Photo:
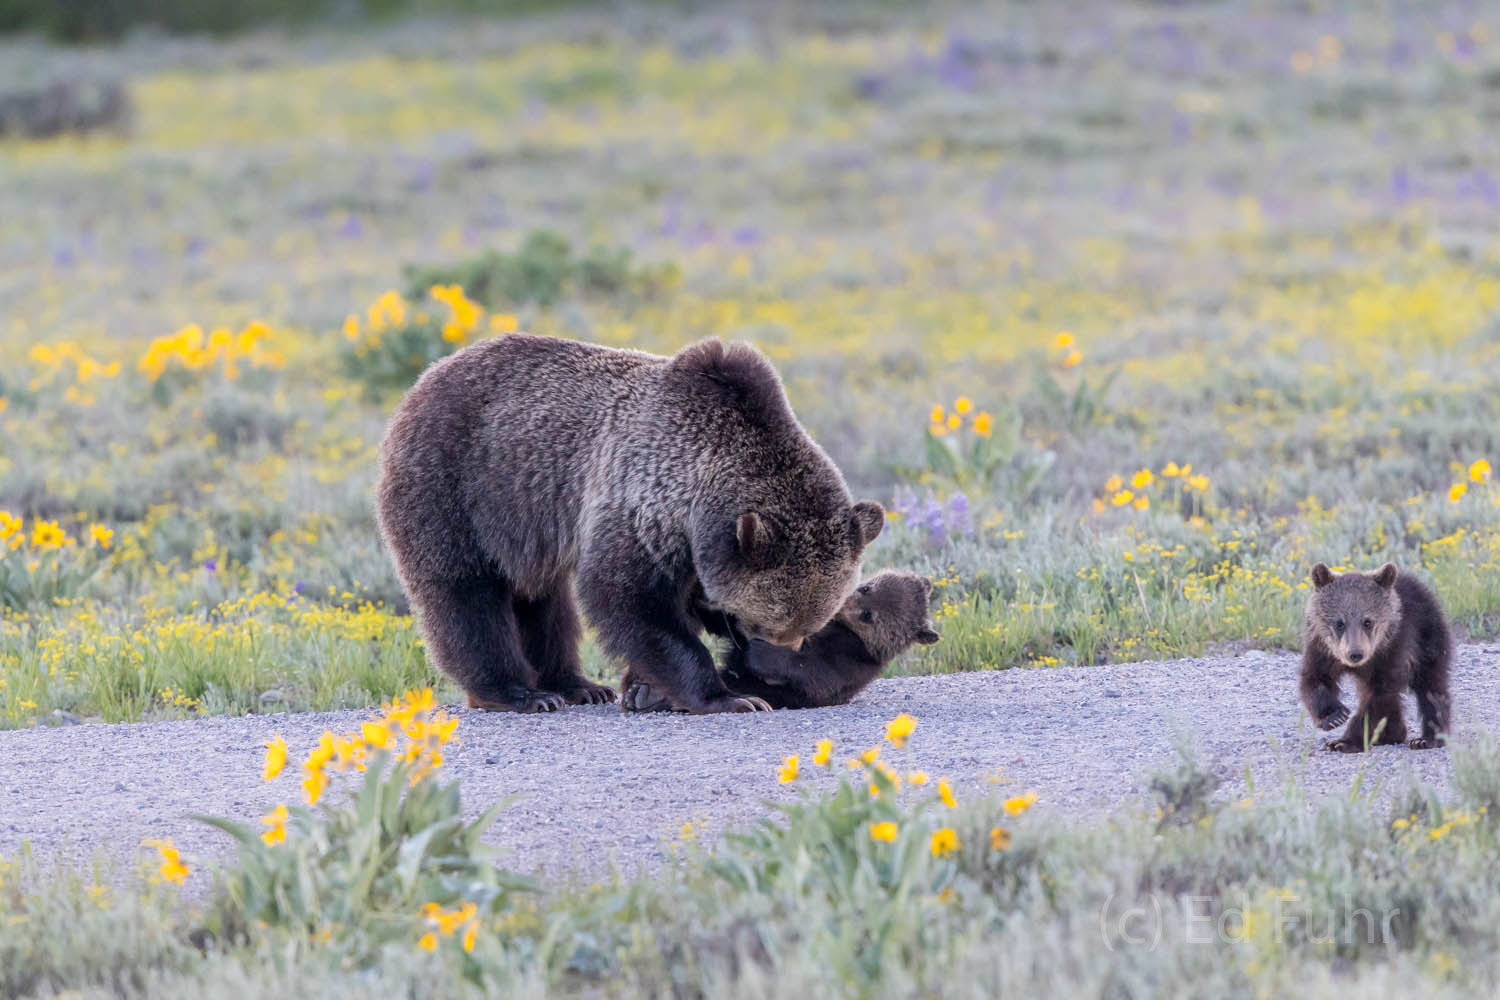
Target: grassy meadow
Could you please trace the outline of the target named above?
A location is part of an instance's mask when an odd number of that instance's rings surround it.
[[[1097,663],[1193,653],[1221,643],[1293,646],[1310,563],[1365,567],[1391,558],[1431,576],[1460,625],[1492,635],[1500,608],[1499,420],[1500,190],[1500,41],[1461,5],[1403,16],[1375,6],[1253,3],[1165,10],[1147,6],[948,8],[924,15],[848,4],[749,18],[745,10],[576,12],[507,21],[415,21],[360,32],[213,42],[147,39],[77,51],[9,40],[0,65],[21,82],[51,72],[127,79],[133,103],[130,132],[0,142],[0,511],[0,725],[24,725],[58,710],[113,720],[373,703],[433,676],[373,527],[370,499],[382,422],[422,365],[462,344],[514,328],[667,352],[708,334],[750,340],[777,360],[798,414],[860,492],[887,503],[892,522],[868,562],[919,568],[940,580],[942,641],[898,665],[913,672]]]

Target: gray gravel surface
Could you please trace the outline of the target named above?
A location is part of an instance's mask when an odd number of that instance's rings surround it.
[[[952,779],[959,797],[1036,789],[1045,808],[1088,815],[1141,803],[1148,772],[1172,760],[1173,733],[1185,733],[1224,780],[1220,795],[1239,798],[1249,777],[1260,795],[1296,778],[1311,797],[1347,792],[1362,773],[1366,787],[1413,771],[1442,787],[1452,771],[1449,751],[1387,747],[1362,756],[1326,753],[1296,701],[1296,656],[1253,651],[1224,657],[1077,668],[1002,671],[879,680],[851,705],[829,709],[726,716],[624,715],[614,706],[574,707],[553,715],[524,716],[466,711],[442,774],[461,781],[466,810],[476,815],[504,796],[517,799],[492,831],[513,869],[600,874],[614,861],[627,870],[656,866],[684,821],[695,820],[710,838],[768,813],[766,803],[794,794],[776,782],[775,769],[787,753],[803,754],[802,784],[832,784],[833,775],[810,765],[816,740],[835,739],[837,764],[880,739],[885,721],[905,710],[920,720],[909,748],[886,758]],[[228,837],[187,817],[200,812],[251,820],[300,794],[295,765],[324,729],[352,730],[369,712],[342,711],[127,725],[92,724],[0,732],[0,855],[11,855],[27,840],[41,854],[105,851],[129,859],[145,838],[171,836],[190,858],[227,857]],[[1456,731],[1500,730],[1496,645],[1467,645],[1459,648],[1454,679]],[[291,745],[293,762],[275,783],[260,778],[264,741],[279,731]]]

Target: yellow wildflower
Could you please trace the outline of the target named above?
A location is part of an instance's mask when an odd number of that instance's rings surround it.
[[[1468,488],[1467,483],[1459,482],[1451,485],[1448,492],[1448,498],[1450,502],[1456,503],[1461,500],[1467,492]]]
[[[360,326],[358,317],[352,313],[346,316],[343,325],[343,333],[347,340],[352,342],[358,340],[360,333]]]
[[[938,783],[938,790],[939,796],[944,805],[950,808],[957,808],[957,803],[952,791],[951,783],[946,779],[941,779]]]
[[[1104,491],[1107,493],[1114,493],[1122,489],[1123,485],[1123,481],[1120,476],[1115,475],[1107,479],[1104,485]]]
[[[1138,510],[1145,510],[1149,509],[1150,503],[1149,497],[1145,494],[1141,494],[1134,499],[1132,506]]]
[[[878,745],[864,751],[860,756],[861,762],[866,765],[873,764],[878,758],[882,748]]]
[[[1011,836],[1010,831],[1006,828],[996,826],[990,832],[990,841],[991,849],[997,851],[1002,851],[1009,848],[1011,841]]]
[[[6,541],[20,534],[24,527],[24,519],[15,516],[8,511],[0,510],[0,541]]]
[[[1130,503],[1134,497],[1133,491],[1128,490],[1120,490],[1113,495],[1110,502],[1116,507],[1123,507]]]
[[[991,414],[986,411],[981,411],[973,417],[972,428],[974,433],[982,437],[988,437],[991,435],[993,426],[993,418]]]
[[[1470,465],[1469,470],[1469,477],[1470,481],[1478,483],[1487,480],[1491,473],[1491,467],[1487,460],[1481,458]]]
[[[906,779],[911,785],[919,787],[925,785],[929,779],[928,775],[923,771],[918,770],[910,773]]]
[[[365,743],[377,749],[384,748],[389,744],[390,736],[390,731],[388,727],[378,722],[364,722],[362,726],[362,736]]]
[[[948,432],[948,427],[943,423],[932,423],[929,428],[929,434],[934,437],[940,437],[945,436]]]
[[[955,400],[954,409],[958,415],[963,415],[969,413],[972,408],[972,402],[967,396],[960,396]]]
[[[1027,811],[1040,798],[1035,791],[1029,791],[1024,794],[1006,799],[1003,804],[1007,813],[1013,816],[1019,815]]]
[[[1059,332],[1054,339],[1054,348],[1057,350],[1067,350],[1075,347],[1075,339],[1073,334],[1069,332]]]
[[[792,754],[787,757],[783,765],[778,771],[778,783],[785,784],[793,782],[798,777],[800,759],[798,754]]]
[[[1131,480],[1131,486],[1136,489],[1143,489],[1151,485],[1154,481],[1154,476],[1149,468],[1142,468],[1134,474]]]
[[[419,939],[418,946],[429,952],[435,951],[437,947],[437,938],[434,933],[428,932]]]
[[[962,425],[962,418],[956,413],[954,414],[950,414],[946,422],[946,426],[952,430],[956,430]]]
[[[916,718],[907,713],[903,712],[886,724],[886,738],[893,746],[900,748],[904,746],[917,724]]]
[[[950,827],[944,827],[934,832],[931,838],[930,849],[933,856],[944,857],[953,853],[961,846],[956,831]]]
[[[1161,470],[1161,475],[1168,478],[1175,477],[1182,473],[1175,461],[1169,461],[1165,467]]]
[[[898,834],[897,824],[891,821],[884,821],[870,825],[870,835],[873,840],[890,843],[896,841]]]
[[[493,332],[502,334],[515,332],[519,329],[517,317],[510,314],[495,313],[491,315],[489,323],[490,327]]]
[[[93,543],[102,548],[107,549],[111,547],[114,534],[113,530],[99,524],[93,524],[89,530],[90,538]]]
[[[323,771],[319,770],[310,770],[307,774],[302,783],[307,796],[309,805],[316,804],[326,787],[327,779]]]
[[[71,539],[67,535],[65,530],[55,521],[38,521],[34,523],[31,543],[32,547],[45,550],[61,548],[71,543]]]
[[[1077,366],[1082,360],[1082,353],[1076,349],[1071,351],[1062,361],[1063,368],[1069,368]]]
[[[282,736],[278,733],[268,740],[264,764],[264,780],[269,782],[279,775],[283,769],[288,758],[288,748]]]
[[[1199,474],[1200,475],[1192,475],[1187,477],[1188,484],[1191,488],[1201,492],[1206,492],[1209,487],[1209,480],[1207,476]]]
[[[285,825],[289,816],[287,808],[284,804],[279,804],[274,810],[262,818],[261,823],[270,828],[261,835],[264,842],[269,846],[284,842],[286,837]]]
[[[940,404],[935,404],[930,412],[929,421],[935,425],[944,423],[946,418],[944,409]]]
[[[156,848],[160,854],[161,863],[158,869],[158,876],[161,880],[173,882],[180,884],[184,882],[189,872],[189,868],[181,859],[179,850],[173,846],[172,840],[168,838],[163,840],[149,840],[145,842],[146,846]]]
[[[833,748],[833,741],[829,739],[823,739],[818,742],[813,759],[814,763],[820,766],[828,766]]]

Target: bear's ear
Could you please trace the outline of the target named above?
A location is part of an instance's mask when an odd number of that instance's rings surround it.
[[[1330,569],[1323,563],[1318,563],[1313,568],[1311,576],[1316,588],[1322,588],[1333,582],[1334,576]]]
[[[920,581],[924,595],[929,597],[933,590],[933,583],[931,579],[923,577]]]
[[[920,644],[933,644],[939,642],[941,635],[929,626],[924,625],[918,629],[915,637],[915,641]]]
[[[770,526],[752,511],[741,515],[736,526],[736,539],[739,553],[747,566],[758,569],[768,567],[774,563],[774,544]]]
[[[862,550],[880,534],[885,522],[885,514],[882,506],[875,501],[865,500],[855,504],[851,514],[851,534],[858,548]]]
[[[1386,563],[1372,574],[1372,579],[1380,586],[1384,588],[1389,588],[1393,586],[1397,578],[1398,570],[1395,564],[1391,563]]]

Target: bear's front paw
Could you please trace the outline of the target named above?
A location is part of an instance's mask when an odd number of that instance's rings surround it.
[[[761,698],[753,696],[728,695],[707,701],[700,707],[694,710],[694,714],[765,712],[772,711],[771,706]]]
[[[1323,730],[1330,730],[1344,724],[1350,716],[1349,709],[1340,704],[1319,717],[1316,721],[1317,726]]]
[[[1325,745],[1325,749],[1329,751],[1347,753],[1358,753],[1363,752],[1364,748],[1362,743],[1345,739],[1331,740]]]
[[[1415,750],[1433,749],[1442,746],[1444,742],[1441,737],[1416,737],[1408,741],[1408,748]]]

